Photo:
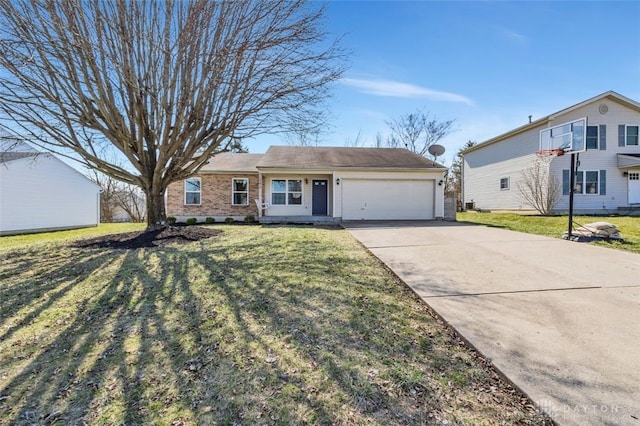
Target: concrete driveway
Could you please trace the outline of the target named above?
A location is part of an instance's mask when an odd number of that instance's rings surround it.
[[[387,265],[478,350],[492,361],[494,365],[561,425],[640,425],[640,255],[585,244],[486,227],[445,222],[404,222],[400,223],[344,223],[345,228]]]

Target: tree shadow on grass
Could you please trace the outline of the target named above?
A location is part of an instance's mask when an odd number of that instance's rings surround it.
[[[0,367],[0,424],[65,423],[219,423],[329,424],[348,421],[393,424],[424,424],[441,417],[452,406],[442,393],[456,393],[447,383],[454,372],[473,385],[478,368],[468,368],[469,357],[459,356],[457,342],[431,320],[420,305],[404,294],[390,278],[382,281],[357,265],[365,260],[334,247],[331,238],[292,237],[283,245],[279,231],[266,230],[259,236],[224,244],[212,239],[183,246],[123,251],[74,249],[62,257],[42,258],[43,268],[57,278],[46,285],[21,269],[7,293],[22,309],[5,311]],[[410,330],[413,326],[421,327],[418,335]],[[35,292],[29,288],[34,285],[43,287]],[[21,291],[29,295],[21,301]]]

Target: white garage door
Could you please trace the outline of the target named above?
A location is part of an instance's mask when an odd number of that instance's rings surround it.
[[[434,180],[385,180],[363,179],[343,179],[343,186],[342,201],[343,209],[342,220],[421,220],[434,218]]]

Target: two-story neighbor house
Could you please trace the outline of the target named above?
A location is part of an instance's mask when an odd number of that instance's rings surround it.
[[[639,140],[640,118],[640,103],[614,92],[609,91],[488,140],[463,151],[463,205],[467,208],[494,210],[531,210],[532,206],[527,205],[517,189],[523,178],[523,172],[536,161],[539,148],[541,130],[585,117],[587,118],[586,141],[586,151],[579,153],[574,194],[574,213],[581,214],[640,213],[640,149]],[[570,155],[549,158],[549,171],[562,185],[560,197],[553,209],[554,213],[567,212],[569,204]]]

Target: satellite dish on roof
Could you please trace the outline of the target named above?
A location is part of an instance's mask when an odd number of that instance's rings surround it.
[[[435,144],[433,145],[432,145],[428,148],[428,152],[432,155],[437,159],[437,157],[443,155],[445,152],[445,147],[441,145]]]

